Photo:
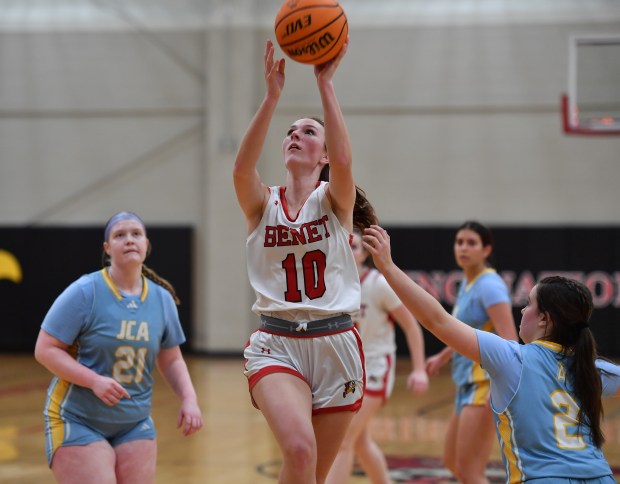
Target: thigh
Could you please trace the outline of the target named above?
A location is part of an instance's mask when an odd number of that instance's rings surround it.
[[[51,469],[56,481],[62,484],[82,484],[96,481],[99,484],[116,484],[115,469],[115,455],[114,450],[107,441],[101,440],[85,445],[78,445],[64,446],[57,449],[52,462]]]
[[[488,460],[494,443],[496,439],[494,430],[492,413],[488,405],[483,405],[475,406],[469,405],[462,408],[458,423],[458,427],[456,441],[456,456],[459,466],[472,467],[484,466]]]
[[[348,445],[353,445],[358,439],[364,435],[370,435],[370,432],[366,433],[364,432],[368,427],[373,417],[381,408],[384,402],[383,398],[365,394],[360,410],[355,414],[347,431],[345,436],[345,440]]]
[[[313,416],[313,420],[314,432],[316,437],[317,453],[317,468],[316,472],[317,482],[323,482],[329,471],[337,455],[348,428],[355,414],[351,411],[337,411],[317,414]]]
[[[157,443],[153,438],[148,440],[134,440],[122,443],[113,448],[116,456],[116,473],[118,480],[118,484],[149,484],[154,482],[155,478],[157,451]]]
[[[455,465],[455,459],[458,433],[459,417],[454,409],[450,416],[444,441],[443,457],[445,465],[453,472]]]
[[[297,376],[287,373],[271,373],[260,379],[251,390],[252,397],[263,414],[277,441],[282,448],[287,448],[295,441],[302,439],[307,441],[311,440],[314,446],[314,432],[312,426],[312,394],[307,382]]]

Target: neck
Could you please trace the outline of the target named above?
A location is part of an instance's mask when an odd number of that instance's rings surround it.
[[[118,289],[119,290],[126,294],[135,295],[142,293],[142,275],[141,271],[142,269],[141,265],[134,268],[120,268],[117,266],[111,265],[108,269],[108,274]]]
[[[487,267],[483,265],[484,266],[480,266],[470,267],[463,270],[466,280],[469,282],[473,281],[476,277],[478,277],[483,271],[487,269]]]
[[[311,173],[295,176],[289,172],[287,178],[286,188],[287,198],[289,197],[297,200],[301,199],[305,200],[312,191],[316,188],[318,181],[318,175],[315,173]]]

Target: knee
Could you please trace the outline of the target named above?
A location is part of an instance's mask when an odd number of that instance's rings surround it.
[[[316,465],[316,449],[314,444],[310,439],[298,438],[287,442],[282,450],[284,463],[298,470],[303,473],[305,470],[314,468]]]

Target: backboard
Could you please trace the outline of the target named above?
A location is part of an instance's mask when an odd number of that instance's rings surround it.
[[[620,135],[620,33],[612,34],[574,34],[569,38],[568,65],[568,91],[562,97],[562,112],[564,133],[571,135]]]

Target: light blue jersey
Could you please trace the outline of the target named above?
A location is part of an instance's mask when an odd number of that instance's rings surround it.
[[[585,423],[579,428],[577,418],[580,403],[575,400],[572,381],[567,372],[567,360],[560,361],[561,347],[555,343],[539,340],[531,344],[521,345],[516,342],[505,340],[496,335],[477,331],[482,365],[491,375],[491,403],[494,413],[499,441],[507,475],[507,482],[518,483],[533,479],[540,479],[550,483],[554,479],[590,479],[610,476],[613,480],[613,474],[601,450],[594,445],[589,434],[589,426]],[[596,365],[606,371],[601,373],[604,396],[617,394],[620,384],[620,366],[599,360]]]
[[[141,296],[126,296],[121,294],[104,270],[85,275],[70,285],[55,301],[42,323],[42,330],[70,346],[69,352],[83,365],[101,375],[114,378],[128,391],[132,398],[123,398],[116,406],[107,406],[91,390],[54,377],[49,387],[44,411],[44,415],[67,422],[50,438],[61,443],[71,420],[103,431],[108,423],[116,425],[136,423],[150,416],[153,379],[152,373],[160,349],[174,347],[185,341],[175,304],[170,293],[162,287],[143,277],[143,290]]]
[[[464,278],[459,288],[455,305],[452,312],[454,317],[474,328],[486,331],[493,331],[494,328],[487,312],[488,308],[500,303],[510,303],[510,296],[506,285],[495,270],[488,268],[469,283]],[[452,378],[454,383],[458,387],[472,383],[485,381],[489,379],[488,375],[478,364],[454,351],[452,361]]]

